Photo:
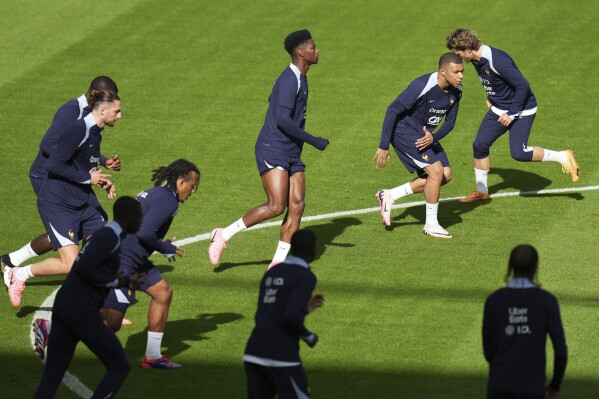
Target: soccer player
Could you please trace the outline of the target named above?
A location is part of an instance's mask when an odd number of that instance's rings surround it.
[[[64,130],[58,126],[66,127],[71,123],[86,116],[90,112],[86,96],[91,95],[92,91],[103,90],[113,91],[118,94],[118,87],[112,79],[106,76],[98,76],[92,80],[87,93],[62,105],[55,114],[52,122],[52,126],[43,137],[40,144],[38,153],[30,169],[30,181],[34,191],[37,196],[44,179],[47,175],[45,165],[49,156]],[[11,270],[14,266],[19,266],[24,262],[32,258],[46,253],[53,249],[48,236],[45,232],[15,252],[0,255],[0,267],[3,274],[5,286],[10,287]],[[121,165],[119,157],[116,153],[113,157],[108,158],[100,154],[100,165],[119,172]],[[101,209],[99,202],[96,206]],[[95,195],[89,199],[96,199]]]
[[[375,194],[380,206],[380,212],[386,227],[391,225],[390,219],[391,209],[394,201],[410,194],[423,192],[426,200],[426,220],[423,230],[424,234],[439,238],[452,238],[451,234],[440,225],[437,218],[440,192],[440,187],[450,181],[452,176],[449,160],[439,141],[453,130],[458,112],[462,92],[463,66],[461,58],[453,53],[445,53],[440,57],[437,72],[426,74],[416,79],[389,105],[384,119],[380,143],[373,160],[378,168],[383,168],[390,159],[389,146],[390,142],[399,158],[410,173],[417,172],[417,178],[396,188],[380,190]],[[443,125],[433,134],[431,133],[440,123],[445,118]]]
[[[323,295],[312,295],[317,279],[310,269],[309,264],[315,257],[317,236],[310,230],[298,230],[291,239],[291,255],[281,264],[265,273],[260,284],[260,290],[254,328],[248,341],[243,358],[245,366],[249,399],[274,399],[277,392],[280,398],[309,398],[308,380],[299,355],[299,338],[311,347],[315,347],[319,337],[304,326],[305,315],[323,305],[324,299]]]
[[[506,277],[507,285],[491,294],[485,302],[482,332],[484,356],[489,364],[488,399],[528,399],[557,398],[565,372],[567,361],[567,348],[557,300],[552,294],[540,288],[536,278],[538,267],[538,254],[535,248],[529,245],[519,245],[511,251]],[[546,338],[549,334],[554,350],[554,360],[553,377],[546,389]]]
[[[197,189],[200,177],[200,171],[194,164],[181,158],[165,167],[160,167],[154,171],[152,179],[154,187],[141,192],[137,197],[143,208],[143,221],[138,233],[127,235],[122,244],[120,271],[126,276],[136,273],[145,273],[144,282],[139,289],[151,297],[148,314],[148,334],[146,351],[142,364],[142,368],[154,368],[169,369],[182,368],[180,364],[174,363],[161,353],[161,344],[166,325],[173,292],[171,285],[164,279],[159,271],[148,258],[155,251],[161,253],[169,259],[174,261],[183,255],[183,249],[171,243],[176,239],[163,240],[179,208],[179,204],[187,200]],[[135,301],[135,292],[124,288],[111,290],[106,300],[102,311],[109,326],[115,331],[119,330],[128,306]]]
[[[313,136],[304,130],[308,96],[308,83],[306,75],[311,65],[319,63],[319,52],[309,30],[301,30],[289,34],[284,41],[284,47],[291,56],[291,63],[281,74],[276,81],[269,98],[269,105],[264,122],[256,143],[255,150],[256,162],[267,198],[266,202],[248,211],[243,217],[224,229],[218,227],[212,231],[210,244],[208,252],[210,261],[214,267],[218,265],[221,254],[227,243],[235,234],[252,226],[282,214],[287,209],[280,231],[280,239],[270,267],[282,262],[289,252],[291,235],[298,230],[304,209],[305,185],[305,166],[300,157],[305,142],[322,151],[330,143],[327,139]]]
[[[104,188],[112,200],[116,194],[114,186],[107,178],[111,176],[98,171],[100,155],[101,132],[105,126],[113,126],[121,116],[121,101],[116,93],[109,91],[93,91],[88,97],[88,102],[92,111],[85,117],[73,122],[66,127],[51,125],[62,130],[59,141],[54,147],[46,163],[48,174],[39,190],[37,202],[40,215],[50,239],[53,248],[59,252],[60,258],[49,258],[35,264],[12,269],[10,286],[8,292],[13,307],[19,307],[26,280],[34,276],[68,274],[79,252],[78,242],[81,238],[86,237],[105,224],[104,212],[98,210],[98,199],[89,198],[95,196],[92,185]]]
[[[555,151],[528,145],[528,140],[537,109],[537,103],[529,83],[520,71],[511,57],[504,51],[482,44],[475,32],[465,29],[457,29],[446,38],[447,47],[466,61],[472,63],[487,94],[487,105],[489,109],[482,121],[473,144],[476,189],[463,198],[461,202],[471,202],[489,199],[488,188],[488,175],[490,168],[490,147],[502,135],[509,130],[510,155],[517,161],[526,162],[559,162],[562,166],[562,172],[570,174],[573,183],[579,180],[579,168],[572,150]]]
[[[115,334],[104,322],[100,310],[109,288],[123,286],[134,290],[141,284],[143,276],[137,274],[124,277],[117,274],[119,266],[119,254],[122,241],[127,233],[134,233],[139,228],[142,218],[141,205],[133,198],[125,196],[114,202],[114,220],[95,232],[85,244],[72,269],[56,296],[52,311],[52,330],[49,336],[47,348],[48,353],[42,377],[35,395],[36,399],[53,398],[73,357],[76,346],[80,340],[100,359],[106,368],[106,373],[94,392],[92,398],[109,398],[114,396],[122,385],[131,368],[123,348]]]

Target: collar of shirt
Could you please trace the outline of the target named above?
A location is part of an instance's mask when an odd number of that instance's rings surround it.
[[[298,88],[296,94],[299,92],[301,83],[301,73],[299,69],[292,63],[290,65],[290,69],[293,71],[296,76],[298,84]]]
[[[121,234],[123,230],[119,223],[114,220],[112,220],[106,224],[106,228],[107,227],[111,229],[120,237]]]
[[[306,268],[309,269],[309,265],[308,264],[304,259],[294,256],[290,255],[285,259],[284,263],[288,264],[292,264],[301,266]]]
[[[88,106],[88,104],[87,99],[85,94],[84,94],[77,98],[77,99],[79,106],[80,111],[78,119],[79,119],[82,117],[83,109]]]
[[[528,278],[514,278],[508,282],[506,286],[506,287],[510,288],[521,289],[530,288],[534,288],[537,286],[531,282]]]

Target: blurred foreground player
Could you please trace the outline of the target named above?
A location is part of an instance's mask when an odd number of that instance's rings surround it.
[[[501,50],[482,44],[475,32],[465,29],[457,29],[446,38],[446,47],[467,61],[472,63],[487,94],[487,107],[489,108],[480,125],[473,144],[474,166],[476,189],[459,201],[470,202],[489,199],[488,188],[488,175],[490,168],[490,147],[502,135],[509,130],[510,155],[516,160],[522,162],[559,162],[562,166],[562,171],[569,174],[573,182],[579,181],[579,169],[573,150],[554,151],[535,146],[529,146],[528,141],[537,110],[537,103],[529,83],[508,54]]]
[[[250,210],[240,219],[223,229],[218,227],[212,231],[210,244],[208,252],[210,261],[214,267],[218,265],[222,251],[232,236],[252,226],[282,214],[287,209],[280,231],[280,240],[270,266],[271,267],[283,261],[289,252],[291,236],[298,230],[304,209],[305,187],[305,166],[300,157],[305,142],[322,151],[330,144],[327,139],[313,136],[304,130],[307,109],[308,91],[307,73],[311,65],[319,63],[319,51],[309,31],[301,30],[289,34],[284,42],[285,49],[291,56],[292,62],[281,74],[276,81],[269,98],[269,105],[262,128],[258,137],[255,148],[256,162],[267,198],[267,202]]]
[[[114,92],[118,94],[118,88],[116,84],[109,76],[99,76],[93,79],[86,94],[67,102],[60,107],[54,116],[51,126],[40,142],[38,153],[30,169],[30,181],[36,197],[48,172],[45,167],[46,162],[65,129],[58,126],[68,126],[71,122],[86,117],[90,111],[88,104],[87,97],[91,95],[93,91],[105,90]],[[0,267],[3,274],[5,286],[10,287],[11,273],[13,268],[32,258],[46,253],[53,249],[47,234],[40,235],[18,250],[0,256]],[[108,158],[101,154],[99,164],[117,172],[121,169],[121,163],[118,154]],[[90,197],[91,201],[97,197]],[[96,207],[100,208],[99,202]]]
[[[512,250],[506,275],[507,285],[491,294],[487,299],[485,304],[482,330],[484,355],[489,365],[488,399],[530,399],[557,398],[565,372],[567,360],[567,348],[557,300],[552,294],[540,288],[536,280],[538,265],[538,253],[531,245],[519,245]],[[554,350],[554,361],[553,378],[546,388],[546,338],[549,334]]]
[[[49,337],[46,362],[41,380],[35,395],[36,399],[53,398],[73,357],[78,342],[82,341],[101,361],[106,368],[106,373],[95,390],[92,398],[112,398],[122,385],[130,370],[130,366],[123,348],[115,334],[104,322],[100,309],[110,287],[124,286],[134,289],[138,288],[142,275],[132,275],[124,278],[118,275],[120,245],[126,234],[136,232],[140,225],[142,217],[141,205],[132,197],[121,197],[114,203],[114,220],[95,232],[85,244],[64,283],[56,295],[52,312],[52,330]]]
[[[200,177],[200,171],[193,163],[180,158],[167,166],[163,166],[153,171],[152,179],[154,187],[141,192],[137,197],[143,208],[143,221],[137,233],[127,235],[122,244],[120,271],[125,276],[137,273],[145,273],[144,283],[138,288],[151,297],[148,313],[148,332],[146,352],[142,364],[143,368],[154,368],[167,369],[182,368],[180,364],[174,363],[161,353],[161,343],[166,326],[173,293],[172,287],[163,277],[160,272],[148,258],[155,252],[161,253],[170,261],[176,261],[176,256],[183,257],[184,248],[175,246],[172,242],[176,239],[164,240],[173,220],[179,209],[179,205],[188,199],[196,192]],[[128,306],[135,301],[135,291],[124,287],[110,290],[102,310],[108,325],[115,331],[119,330]]]
[[[396,188],[380,190],[375,194],[380,206],[381,215],[386,226],[391,226],[390,218],[391,210],[394,201],[407,195],[423,192],[426,200],[426,220],[423,229],[424,234],[439,238],[453,238],[439,223],[437,217],[441,186],[449,182],[453,178],[448,158],[440,142],[454,127],[457,116],[462,93],[463,65],[461,58],[454,53],[445,53],[440,57],[437,72],[426,74],[414,80],[388,107],[383,125],[380,143],[373,159],[377,168],[383,168],[390,159],[389,147],[391,143],[397,155],[410,173],[417,172],[417,178]],[[445,118],[443,125],[433,134],[431,133],[440,123]]]
[[[318,341],[318,336],[307,329],[304,324],[305,315],[323,305],[324,297],[320,295],[312,295],[317,280],[307,264],[315,258],[316,250],[316,235],[310,230],[298,230],[291,239],[291,255],[281,264],[268,270],[262,278],[254,328],[247,344],[243,358],[246,370],[249,399],[263,399],[274,398],[278,394],[280,399],[295,398],[309,398],[308,380],[299,355],[299,338],[313,348]]]

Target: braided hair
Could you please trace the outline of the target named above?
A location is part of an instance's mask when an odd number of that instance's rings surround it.
[[[166,166],[162,166],[153,170],[152,180],[155,186],[165,185],[168,188],[176,191],[178,179],[183,178],[184,180],[188,180],[193,172],[198,173],[198,180],[200,176],[200,172],[196,165],[189,161],[184,159],[179,159]]]

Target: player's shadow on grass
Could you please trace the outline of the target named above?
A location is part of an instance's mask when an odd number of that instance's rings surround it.
[[[340,218],[333,219],[329,222],[318,225],[305,227],[314,231],[318,237],[317,246],[317,254],[315,260],[324,254],[328,246],[349,247],[355,246],[354,243],[335,242],[335,239],[343,233],[347,227],[359,225],[363,222],[358,219],[351,217],[342,217]],[[266,266],[271,263],[271,259],[264,260],[259,260],[236,263],[223,263],[213,269],[215,273],[219,273],[230,268],[242,266],[253,266],[255,265]]]
[[[468,203],[462,203],[458,201],[445,201],[440,204],[438,218],[441,225],[446,228],[454,225],[459,224],[463,221],[461,215],[472,211],[478,207],[490,203],[493,199],[485,201],[479,201]],[[407,225],[424,225],[426,217],[425,205],[417,205],[402,209],[404,211],[398,216],[391,219],[391,226],[386,229],[391,231],[399,227]],[[415,219],[415,221],[410,221],[411,219]],[[396,212],[400,210],[393,210]]]
[[[176,266],[171,265],[159,264],[161,265],[155,264],[155,266],[160,272],[162,274],[170,273],[170,272],[174,271],[175,267]]]
[[[535,173],[514,169],[492,168],[489,173],[501,177],[502,181],[489,187],[489,192],[492,194],[505,190],[515,190],[521,192],[520,196],[527,197],[569,197],[576,200],[583,200],[584,196],[579,193],[558,193],[538,194],[537,192],[546,188],[552,183],[552,181]],[[569,176],[564,178],[569,180]]]
[[[210,339],[206,334],[217,330],[219,325],[230,323],[243,319],[243,315],[236,313],[221,313],[215,314],[205,313],[199,315],[194,319],[189,319],[168,321],[167,326],[167,331],[162,342],[162,346],[167,348],[165,354],[170,357],[176,356],[192,346],[187,341],[200,341]],[[145,350],[147,339],[147,328],[141,332],[130,336],[125,346],[126,352],[136,357],[142,357]]]
[[[20,308],[16,315],[17,318],[23,318],[28,316],[38,311],[52,311],[52,307],[41,307],[29,306],[25,306]]]

